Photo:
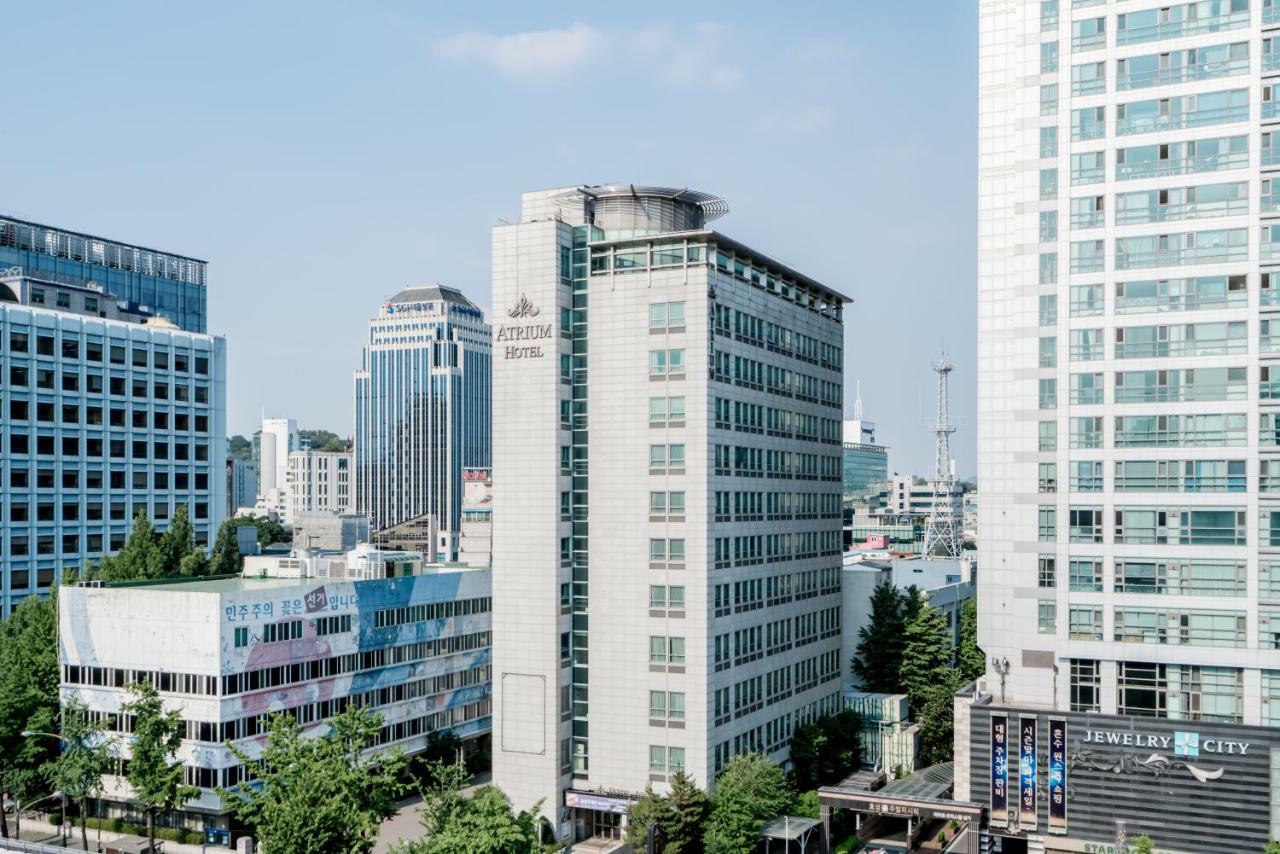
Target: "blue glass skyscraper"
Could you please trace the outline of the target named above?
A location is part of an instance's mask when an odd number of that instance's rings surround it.
[[[491,439],[491,333],[482,311],[459,291],[438,285],[406,288],[383,304],[380,315],[370,322],[370,336],[355,378],[354,452],[357,512],[367,515],[375,532],[431,515],[439,529],[436,552],[445,559],[455,559],[460,518],[463,468],[489,468]]]

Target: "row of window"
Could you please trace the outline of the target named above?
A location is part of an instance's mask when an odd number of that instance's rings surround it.
[[[1197,356],[1236,355],[1247,353],[1249,349],[1247,321],[1234,321],[1119,327],[1113,329],[1113,358],[1118,360]],[[1102,328],[1070,329],[1068,353],[1071,362],[1105,360],[1106,331]],[[1263,352],[1280,352],[1280,326],[1265,318],[1259,325],[1259,349]],[[1056,367],[1058,352],[1057,336],[1042,336],[1039,341],[1039,363],[1042,368]]]
[[[825,715],[834,714],[842,709],[842,701],[838,692],[822,697],[804,705],[793,713],[789,712],[746,731],[736,734],[733,738],[713,745],[713,774],[722,771],[732,757],[745,753],[773,753],[786,746],[795,727],[805,725]]]
[[[1197,413],[1187,414],[1113,416],[1113,448],[1129,448],[1246,446],[1248,442],[1247,415],[1243,413]],[[1068,419],[1070,449],[1099,449],[1104,447],[1104,416],[1076,416]],[[1265,447],[1280,446],[1280,414],[1265,411],[1259,415],[1258,444]],[[1056,451],[1058,447],[1058,421],[1042,421],[1039,425],[1039,451]],[[1262,461],[1270,474],[1268,461]]]
[[[1145,10],[1120,12],[1115,17],[1115,46],[1139,44],[1206,33],[1229,31],[1247,27],[1250,23],[1250,0],[1193,0]],[[1107,44],[1107,16],[1072,20],[1071,25],[1071,44],[1073,52],[1104,48]],[[1056,29],[1058,25],[1058,0],[1048,0],[1041,3],[1041,31]]]
[[[490,597],[471,598],[385,609],[379,609],[374,612],[374,628],[376,629],[449,618],[492,611]]]
[[[841,495],[833,493],[755,491],[717,491],[713,493],[714,505],[714,522],[810,519],[836,517],[840,512]]]
[[[1242,611],[1125,607],[1113,608],[1113,641],[1119,643],[1137,643],[1170,645],[1244,648],[1247,644],[1246,614]],[[1104,640],[1103,607],[1091,605],[1072,605],[1068,607],[1069,621],[1066,634],[1073,640],[1100,641]],[[1056,603],[1050,599],[1038,602],[1038,627],[1041,634],[1057,633]],[[1259,632],[1259,647],[1266,649],[1280,648],[1280,614],[1272,631],[1270,623],[1260,615]]]
[[[714,474],[722,476],[808,480],[840,481],[842,456],[759,448],[749,446],[715,444],[713,448]]]
[[[842,407],[842,387],[840,383],[813,376],[749,357],[713,349],[711,356],[713,380],[744,388],[767,392],[777,396],[801,400],[837,408]]]
[[[1242,366],[1130,371],[1118,371],[1114,373],[1115,386],[1113,396],[1113,403],[1164,403],[1168,402],[1244,400],[1248,398],[1247,368]],[[1071,374],[1069,402],[1074,405],[1095,405],[1104,403],[1104,373]],[[1054,409],[1058,407],[1057,378],[1041,378],[1038,382],[1038,404],[1040,409]],[[1271,377],[1271,366],[1260,367],[1259,397],[1264,400],[1280,398],[1280,373],[1274,382]]]
[[[1233,508],[1119,507],[1112,511],[1114,544],[1208,545],[1243,546],[1247,541],[1246,510]],[[1103,543],[1104,511],[1102,507],[1083,507],[1073,506],[1067,509],[1068,529],[1068,543]],[[1058,508],[1042,504],[1038,509],[1038,531],[1040,541],[1055,542],[1058,535]],[[1273,530],[1271,512],[1263,511],[1263,523],[1268,531]]]
[[[1109,590],[1116,593],[1139,594],[1240,597],[1247,595],[1247,565],[1246,561],[1192,558],[1118,557],[1111,560],[1112,572],[1105,572],[1103,558],[1073,555],[1066,562],[1066,587],[1072,592],[1103,592]],[[1280,563],[1262,561],[1259,565],[1259,597],[1274,598],[1280,594]],[[1041,555],[1038,559],[1038,587],[1049,589],[1059,586],[1058,559],[1052,555]]]
[[[1197,720],[1241,724],[1244,718],[1243,671],[1238,668],[1120,661],[1116,663],[1116,709],[1118,714],[1188,720]],[[1100,712],[1102,708],[1102,661],[1073,658],[1070,662],[1070,702],[1072,711]],[[1263,690],[1264,718],[1280,711],[1280,705],[1275,705],[1276,694]],[[1267,685],[1278,684],[1264,678]],[[1267,709],[1269,698],[1274,708]]]
[[[184,349],[179,349],[172,354],[166,349],[133,346],[130,350],[125,344],[105,343],[99,336],[89,336],[84,341],[79,333],[63,329],[59,340],[53,333],[33,332],[10,323],[6,350],[2,351],[8,357],[31,356],[83,360],[94,364],[128,365],[135,368],[150,368],[157,371],[171,371],[175,373],[193,373],[197,376],[209,376],[209,355],[198,353],[193,357]]]
[[[713,584],[714,616],[719,617],[755,610],[840,592],[840,566],[775,574],[765,577]]]
[[[841,420],[744,401],[717,397],[713,401],[715,427],[720,429],[813,441],[835,445],[842,444]]]
[[[1145,54],[1115,60],[1115,91],[1133,90],[1178,83],[1209,80],[1249,73],[1249,42],[1239,41],[1179,50]],[[1103,95],[1107,90],[1107,63],[1102,60],[1071,65],[1071,96]],[[1054,41],[1040,43],[1040,73],[1053,74],[1059,70],[1059,43]],[[1273,70],[1280,66],[1280,41],[1265,37],[1262,42],[1262,70]],[[1043,111],[1048,103],[1057,101],[1056,85],[1051,93],[1045,93],[1046,86],[1041,86],[1042,115],[1051,114]]]
[[[1247,488],[1246,461],[1242,460],[1123,460],[1114,462],[1113,491],[1120,492],[1245,492]],[[1066,485],[1071,492],[1104,492],[1103,462],[1082,460],[1068,463],[1069,481]],[[1280,491],[1280,464],[1262,460],[1258,480],[1259,492]],[[1038,471],[1040,493],[1056,493],[1059,488],[1057,463],[1040,463]]]
[[[7,437],[7,453],[12,456],[33,455],[40,456],[81,457],[93,459],[131,459],[146,462],[186,461],[207,462],[209,457],[209,446],[203,443],[133,440],[110,438],[105,440],[100,436],[88,436],[82,440],[78,433],[64,430],[58,431],[61,435],[38,433],[33,444],[29,432],[19,432],[19,427],[11,427],[8,431],[0,434],[0,439]]]
[[[779,354],[790,355],[798,360],[840,371],[843,364],[842,347],[837,344],[823,342],[773,322],[727,306],[716,304],[713,313],[713,327],[716,334],[730,336],[735,340]]]
[[[833,531],[797,532],[752,535],[733,537],[719,537],[714,539],[714,567],[718,569],[733,566],[746,566],[771,562],[779,562],[840,555],[842,551],[841,530]]]

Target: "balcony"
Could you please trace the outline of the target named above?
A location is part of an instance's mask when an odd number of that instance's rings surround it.
[[[1087,228],[1102,227],[1105,223],[1105,212],[1101,210],[1084,212],[1073,212],[1071,215],[1071,227],[1074,229],[1078,228],[1082,229]]]
[[[1218,61],[1197,63],[1193,65],[1117,74],[1116,85],[1117,91],[1135,90],[1161,85],[1208,80],[1249,73],[1249,59],[1245,57]]]
[[[1103,32],[1073,35],[1071,45],[1073,52],[1090,50],[1105,47],[1106,43],[1106,34],[1104,30]]]
[[[1072,170],[1071,175],[1071,184],[1074,186],[1102,182],[1105,177],[1105,166],[1097,166],[1095,167],[1086,167]],[[1056,198],[1056,188],[1055,186],[1054,195],[1047,198]],[[1042,198],[1046,198],[1042,193]]]
[[[1116,45],[1130,45],[1166,39],[1231,30],[1247,27],[1250,21],[1250,12],[1246,10],[1226,13],[1203,18],[1192,18],[1175,21],[1160,22],[1141,26],[1130,27],[1117,31]]]
[[[1245,214],[1249,212],[1248,198],[1233,199],[1150,206],[1144,208],[1116,209],[1116,225],[1129,224],[1154,223]]]
[[[1248,246],[1220,246],[1197,247],[1126,252],[1117,246],[1115,269],[1121,270],[1214,263],[1223,263],[1248,260]],[[1275,247],[1276,257],[1280,257],[1280,243],[1268,245]]]
[[[1116,180],[1128,180],[1155,177],[1161,177],[1219,171],[1249,167],[1248,151],[1220,153],[1165,160],[1154,160],[1132,163],[1117,164]],[[1280,163],[1280,152],[1278,152],[1275,162]]]
[[[1119,136],[1140,134],[1160,131],[1190,128],[1248,120],[1249,114],[1248,104],[1167,113],[1163,115],[1151,114],[1117,119],[1115,133]],[[1269,102],[1263,105],[1263,117],[1268,117],[1267,106],[1275,106],[1275,102]]]
[[[1280,242],[1265,242],[1260,245],[1260,260],[1270,262],[1280,260]]]

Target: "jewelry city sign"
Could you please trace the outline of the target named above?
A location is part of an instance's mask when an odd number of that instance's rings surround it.
[[[504,359],[517,359],[540,358],[546,355],[542,343],[529,343],[550,341],[554,335],[553,323],[531,322],[499,325],[496,332],[496,340],[500,345],[504,345]],[[518,321],[530,321],[540,315],[541,311],[522,293],[519,299],[507,312],[508,317]]]
[[[1207,783],[1222,779],[1226,770],[1222,767],[1209,767],[1215,757],[1225,755],[1248,756],[1252,743],[1212,737],[1202,738],[1200,733],[1191,731],[1174,731],[1171,735],[1124,731],[1089,729],[1079,741],[1071,758],[1071,766],[1123,774],[1153,775],[1158,778],[1183,770],[1199,782]],[[1118,753],[1113,748],[1129,749]],[[1172,756],[1164,754],[1171,751]]]

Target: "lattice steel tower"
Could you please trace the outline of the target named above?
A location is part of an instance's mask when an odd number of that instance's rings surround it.
[[[936,439],[936,446],[932,504],[924,541],[924,556],[930,557],[959,558],[962,551],[960,528],[954,501],[955,477],[952,468],[949,446],[950,435],[957,429],[950,423],[948,407],[949,395],[948,389],[949,375],[954,368],[947,360],[944,352],[941,358],[932,365],[937,377],[936,419],[933,428]]]

